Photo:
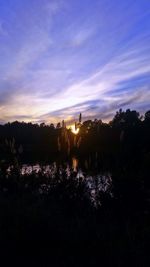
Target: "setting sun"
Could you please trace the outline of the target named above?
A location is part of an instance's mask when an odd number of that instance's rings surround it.
[[[72,133],[76,135],[79,133],[79,128],[75,128],[75,125],[72,125],[71,128]]]

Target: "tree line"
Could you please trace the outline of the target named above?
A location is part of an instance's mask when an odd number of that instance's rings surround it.
[[[42,122],[40,125],[31,123],[20,122],[16,121],[11,123],[7,123],[4,125],[0,125],[0,149],[1,153],[0,155],[1,159],[17,155],[22,159],[45,159],[52,160],[59,157],[65,159],[66,159],[73,155],[77,155],[82,158],[88,158],[88,155],[95,159],[100,158],[102,162],[106,157],[109,162],[120,160],[127,160],[133,158],[139,158],[147,155],[150,151],[150,144],[149,140],[150,132],[150,111],[147,111],[143,117],[137,111],[128,109],[124,112],[121,108],[110,122],[106,123],[99,119],[82,121],[82,117],[80,113],[79,117],[79,121],[75,123],[75,127],[80,129],[78,134],[74,135],[70,129],[66,128],[64,121],[56,125],[52,124],[47,125]]]

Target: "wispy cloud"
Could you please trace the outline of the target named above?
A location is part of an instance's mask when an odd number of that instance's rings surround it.
[[[149,30],[150,20],[148,12],[150,5],[146,0],[134,2],[130,0],[124,2],[101,1],[95,0],[94,3],[83,1],[44,0],[28,1],[23,0],[20,5],[14,4],[12,9],[7,4],[0,13],[3,22],[5,20],[5,28],[0,22],[0,36],[1,40],[0,47],[0,120],[5,121],[18,119],[34,121],[42,120],[55,122],[64,118],[71,121],[80,112],[84,113],[85,118],[89,118],[100,117],[104,119],[110,118],[119,107],[127,107],[136,108],[143,112],[148,108],[148,104],[150,100],[149,86],[150,80],[150,32]],[[7,36],[2,34],[5,29]]]
[[[8,34],[7,33],[4,27],[4,24],[1,20],[0,22],[0,36],[4,36]]]
[[[73,35],[70,39],[69,41],[68,39],[68,46],[75,47],[81,46],[82,45],[86,43],[84,42],[87,42],[89,38],[92,38],[93,33],[94,35],[94,30],[91,28],[87,28],[89,27],[81,29],[75,33],[71,34]],[[72,28],[70,31],[72,32]]]

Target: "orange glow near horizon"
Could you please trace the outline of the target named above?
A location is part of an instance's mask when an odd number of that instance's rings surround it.
[[[72,133],[76,135],[79,133],[79,128],[75,129],[75,125],[72,125],[71,128]]]

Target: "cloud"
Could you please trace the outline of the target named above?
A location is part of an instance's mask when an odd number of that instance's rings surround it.
[[[55,0],[48,2],[45,4],[45,8],[46,8],[50,15],[54,15],[64,6],[64,2],[60,0]]]
[[[121,109],[119,108],[127,109],[131,107],[134,108],[140,106],[141,103],[145,112],[144,105],[147,104],[146,109],[148,104],[150,100],[150,92],[146,86],[146,88],[142,88],[139,90],[131,94],[125,94],[124,92],[124,96],[121,95],[116,98],[116,97],[112,98],[108,97],[103,98],[100,100],[89,101],[85,101],[79,104],[58,110],[41,116],[40,119],[46,122],[52,121],[55,122],[61,120],[66,119],[69,125],[73,120],[76,120],[81,112],[83,115],[84,120],[90,118],[88,119],[93,119],[97,118],[102,119],[106,121],[111,120],[112,116],[114,116],[117,110]],[[69,117],[68,114],[73,114]]]
[[[1,20],[0,22],[0,36],[6,36],[7,34],[7,32],[4,27],[4,24]]]
[[[0,102],[1,110],[0,117],[1,121],[8,120],[14,120],[17,118],[33,121],[44,120],[47,122],[51,121],[55,122],[64,119],[70,120],[78,116],[79,111],[83,113],[85,117],[94,118],[98,116],[105,119],[111,116],[119,107],[135,107],[143,112],[148,106],[150,99],[149,91],[150,73],[150,53],[149,40],[150,42],[148,7],[145,1],[140,5],[129,0],[125,2],[118,2],[117,6],[113,2],[107,1],[107,7],[105,1],[94,1],[94,3],[83,1],[51,1],[45,0],[27,1],[23,0],[19,6],[13,6],[9,16],[2,18],[6,21],[7,38],[0,35],[2,39],[0,46],[1,67],[0,84]],[[0,15],[6,14],[6,12],[0,10]],[[4,26],[0,24],[0,33]],[[11,8],[7,4],[6,9]]]
[[[89,38],[91,38],[94,33],[94,30],[92,28],[88,27],[83,29],[82,29],[77,32],[72,35],[74,36],[72,36],[70,41],[68,41],[68,46],[75,47],[81,46],[82,45],[86,42],[87,42]]]
[[[121,55],[111,61],[98,71],[86,79],[76,84],[76,83],[59,92],[54,90],[54,92],[50,91],[50,95],[47,91],[47,97],[46,99],[45,91],[40,93],[35,94],[34,90],[23,95],[17,95],[12,103],[12,108],[18,105],[17,111],[23,114],[26,109],[26,113],[30,112],[31,120],[37,120],[40,118],[48,122],[50,120],[54,121],[65,118],[69,121],[72,117],[76,117],[81,111],[91,118],[95,118],[97,116],[101,116],[102,119],[107,118],[106,113],[110,114],[115,113],[116,109],[123,107],[129,107],[139,103],[143,103],[143,108],[145,103],[150,100],[150,96],[149,89],[142,83],[140,87],[133,91],[129,92],[130,86],[123,90],[121,89],[128,83],[135,86],[131,81],[131,80],[143,75],[150,74],[150,65],[147,61],[147,58],[144,56],[138,59],[130,54],[130,58],[128,55]],[[42,73],[39,73],[39,80],[33,82],[32,88],[37,88],[37,82],[44,88],[42,82],[43,77]],[[46,86],[49,80],[50,72],[44,73]],[[22,101],[24,101],[24,106],[20,106]],[[58,73],[56,73],[56,77],[58,77]],[[131,66],[128,69],[127,66]],[[64,72],[60,73],[63,75]],[[147,80],[143,82],[147,82]]]

